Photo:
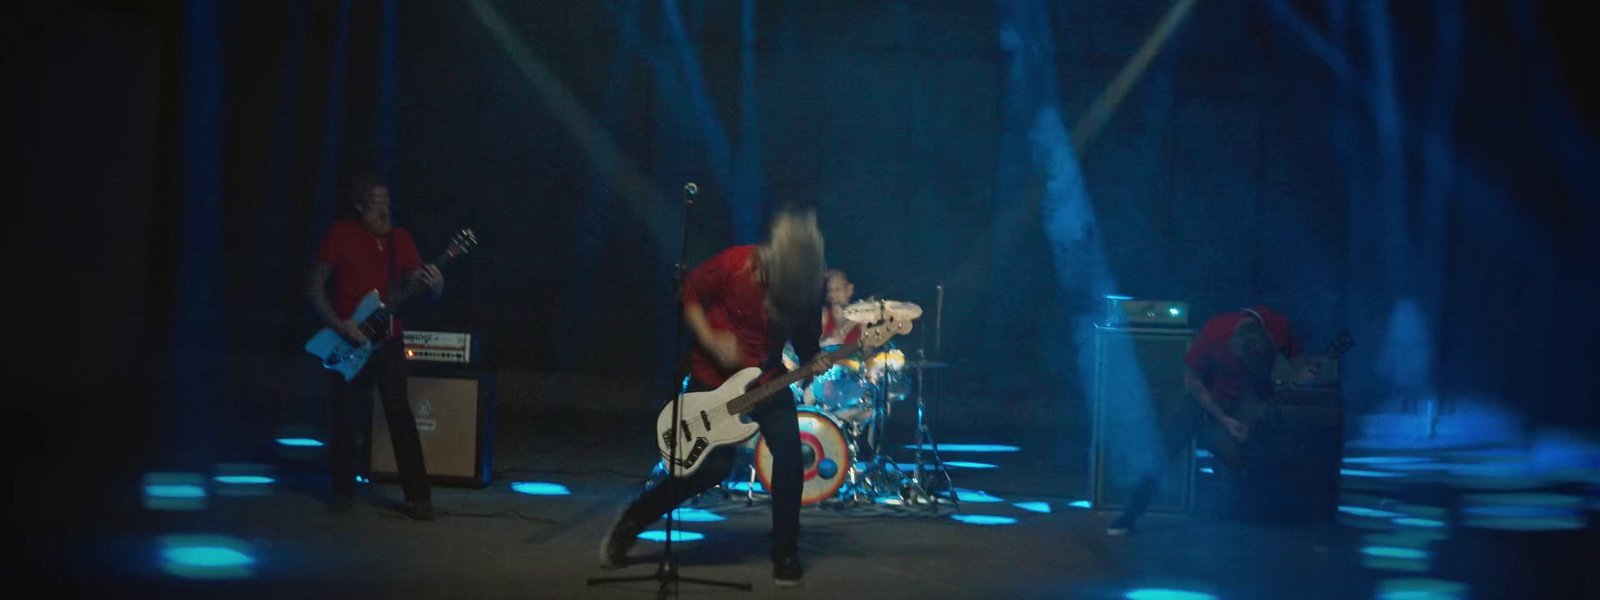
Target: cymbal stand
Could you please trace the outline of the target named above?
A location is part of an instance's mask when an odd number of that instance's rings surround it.
[[[947,469],[943,463],[928,425],[925,420],[926,404],[925,395],[924,360],[918,360],[917,368],[917,446],[914,472],[911,478],[911,501],[926,500],[932,509],[936,511],[939,500],[938,496],[932,493],[924,483],[924,447],[927,446],[932,455],[936,471],[943,474],[948,488],[952,490],[951,499],[959,513],[960,507],[959,500],[954,492],[955,487]],[[925,350],[919,349],[919,359],[925,356]]]

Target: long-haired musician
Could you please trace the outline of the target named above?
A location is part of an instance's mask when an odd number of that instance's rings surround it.
[[[715,390],[740,369],[759,366],[770,375],[783,372],[781,353],[786,341],[792,343],[799,356],[813,357],[806,366],[813,375],[829,368],[828,359],[819,353],[819,310],[825,269],[823,239],[812,211],[785,210],[774,216],[767,241],[760,245],[732,247],[689,272],[682,291],[683,319],[694,337],[688,392]],[[798,419],[794,402],[768,402],[751,414],[772,451],[773,566],[775,582],[781,586],[801,585],[803,572],[796,553],[803,478]],[[727,446],[712,451],[699,470],[685,478],[664,478],[649,487],[629,505],[602,540],[601,567],[611,569],[626,565],[627,554],[639,533],[684,501],[719,484],[733,468],[736,448]]]

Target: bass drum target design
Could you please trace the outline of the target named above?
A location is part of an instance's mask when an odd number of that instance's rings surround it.
[[[803,475],[801,505],[813,505],[834,495],[842,487],[853,459],[848,444],[838,421],[829,415],[814,408],[798,408],[799,432]],[[759,440],[756,450],[756,470],[764,488],[771,491],[772,455],[764,435]]]

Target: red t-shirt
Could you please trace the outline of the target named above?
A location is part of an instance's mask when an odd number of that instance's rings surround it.
[[[829,338],[833,336],[836,330],[840,328],[841,324],[836,321],[832,309],[827,309],[824,313],[825,322],[823,328],[822,338]],[[849,344],[859,340],[863,331],[859,328],[855,328],[839,343],[844,344]],[[843,326],[847,327],[855,325],[855,323],[847,321]]]
[[[382,300],[387,301],[391,286],[402,281],[423,264],[411,234],[405,228],[393,227],[391,236],[376,236],[369,232],[358,220],[349,219],[335,222],[323,239],[317,254],[317,261],[333,266],[331,278],[333,307],[340,320],[349,320],[363,297],[370,291],[377,290]],[[402,330],[398,319],[391,319],[391,337],[398,337]],[[393,282],[390,276],[390,252],[395,252]]]
[[[758,280],[754,255],[757,245],[730,247],[694,269],[687,275],[683,292],[685,304],[698,304],[702,307],[711,329],[734,332],[744,356],[740,369],[762,365],[770,351],[771,338],[765,302],[765,288]],[[721,372],[709,355],[696,343],[691,353],[691,373],[694,378],[708,384],[721,385],[733,372]]]
[[[1241,323],[1258,321],[1256,316],[1243,309],[1226,312],[1214,317],[1204,325],[1187,352],[1186,363],[1220,404],[1229,404],[1238,399],[1249,380],[1249,372],[1245,364],[1232,353],[1228,343]],[[1292,358],[1303,351],[1293,333],[1291,323],[1285,315],[1269,307],[1257,305],[1248,308],[1261,317],[1261,324],[1274,348],[1285,357]]]

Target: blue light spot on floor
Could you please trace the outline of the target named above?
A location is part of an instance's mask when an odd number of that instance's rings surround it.
[[[206,509],[208,504],[208,494],[205,477],[198,473],[166,472],[152,472],[144,474],[142,484],[142,503],[144,507],[153,510],[182,511],[198,511]]]
[[[671,538],[673,542],[690,542],[704,539],[704,534],[678,530],[673,530]],[[659,542],[664,542],[667,538],[666,532],[661,530],[651,530],[639,534],[638,538],[643,540]]]
[[[1092,507],[1091,503],[1086,500],[1081,500],[1070,503],[1069,502],[1069,506],[1077,508],[1082,508],[1087,509]]]
[[[953,467],[966,468],[989,469],[997,468],[997,465],[982,463],[962,461],[949,461],[942,464]]]
[[[1376,597],[1381,600],[1459,600],[1467,597],[1468,586],[1458,582],[1427,578],[1400,578],[1387,580],[1379,583]]]
[[[1460,600],[1464,597],[1456,594],[1442,592],[1411,590],[1405,591],[1393,591],[1380,593],[1377,597],[1380,600]]]
[[[512,491],[519,493],[533,495],[555,496],[564,495],[570,495],[570,490],[564,486],[558,484],[538,482],[514,482],[511,486]]]
[[[1007,525],[1017,523],[1016,519],[1008,517],[993,515],[975,515],[960,514],[952,516],[952,519],[970,524],[979,525]]]
[[[1352,506],[1339,506],[1338,511],[1357,516],[1381,518],[1398,518],[1407,516],[1404,514],[1362,507]]]
[[[150,484],[145,486],[145,493],[149,496],[159,498],[203,498],[206,494],[204,488],[194,485]]]
[[[253,563],[254,559],[240,551],[229,548],[210,546],[201,546],[197,547],[176,547],[164,549],[162,553],[163,557],[179,565],[201,567],[223,567],[247,565]]]
[[[1211,467],[1203,467],[1198,470],[1202,473],[1214,474],[1215,470]]]
[[[1404,456],[1372,456],[1370,457],[1352,457],[1344,458],[1343,462],[1347,463],[1368,464],[1420,463],[1429,462],[1429,459],[1424,457]]]
[[[941,444],[937,446],[939,451],[962,452],[1015,452],[1020,450],[1020,447],[1007,445],[987,444]],[[912,449],[916,449],[917,445],[906,445],[905,448]]]
[[[677,521],[686,522],[715,522],[725,520],[725,517],[712,512],[701,509],[693,508],[681,508],[672,512],[672,518]]]
[[[1215,600],[1215,596],[1201,592],[1160,588],[1146,588],[1131,590],[1125,594],[1125,598],[1132,600]]]
[[[213,479],[224,484],[237,485],[261,485],[274,483],[274,478],[263,476],[218,476]]]
[[[1050,505],[1046,502],[1021,502],[1015,503],[1012,506],[1033,512],[1048,514],[1052,512]]]
[[[370,483],[370,479],[363,476],[357,475],[354,480],[358,483]]]
[[[308,438],[279,438],[276,440],[279,445],[298,447],[316,447],[323,446],[323,443],[317,440]]]
[[[1397,473],[1378,471],[1347,469],[1341,469],[1340,474],[1345,476],[1383,478],[1396,478],[1406,476],[1402,473]]]
[[[1443,527],[1447,524],[1442,521],[1409,517],[1395,518],[1393,522],[1398,525],[1413,527],[1417,527],[1434,528]]]
[[[735,482],[727,487],[733,491],[744,492],[764,493],[765,492],[764,488],[760,482],[752,484],[749,482]]]
[[[1413,548],[1405,548],[1381,546],[1362,547],[1361,553],[1371,556],[1389,558],[1412,559],[1420,559],[1428,557],[1427,551]]]
[[[161,569],[171,575],[188,579],[234,579],[252,576],[251,566],[256,562],[251,553],[251,545],[233,537],[214,535],[168,535],[159,539]]]

